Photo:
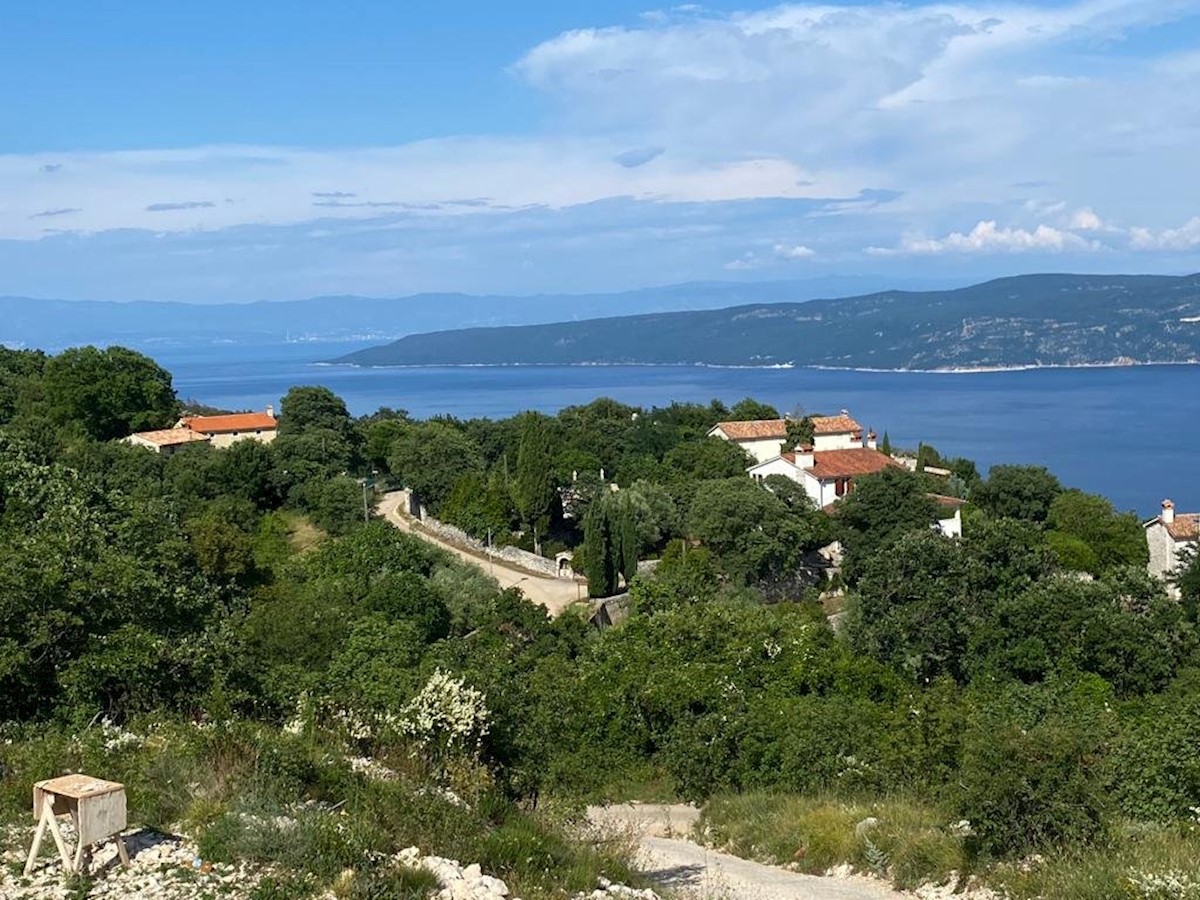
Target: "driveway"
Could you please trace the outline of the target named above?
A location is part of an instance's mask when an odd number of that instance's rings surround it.
[[[422,528],[416,520],[400,511],[407,498],[406,491],[394,491],[384,495],[376,507],[377,513],[392,525],[442,549],[463,561],[479,568],[495,579],[503,589],[518,588],[530,601],[547,609],[551,616],[556,616],[573,603],[587,597],[585,586],[573,580],[548,577],[512,566],[499,559],[492,559],[446,541]]]

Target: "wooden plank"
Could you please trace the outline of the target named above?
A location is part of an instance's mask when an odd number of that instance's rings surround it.
[[[127,826],[126,796],[123,790],[112,792],[83,798],[78,801],[78,820],[79,840],[82,845],[96,843],[124,830]]]

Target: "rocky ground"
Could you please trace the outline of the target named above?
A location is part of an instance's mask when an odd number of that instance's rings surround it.
[[[125,838],[131,864],[127,869],[120,864],[114,842],[98,846],[81,877],[65,878],[51,838],[46,840],[36,868],[28,877],[21,875],[34,829],[13,827],[4,832],[0,857],[0,897],[4,900],[81,900],[85,898],[118,898],[133,900],[245,900],[263,880],[275,874],[270,867],[244,863],[229,865],[209,863],[199,858],[196,845],[185,837],[144,830],[128,833]],[[441,887],[434,896],[439,900],[511,900],[505,881],[485,874],[479,866],[433,856],[423,856],[415,846],[394,855],[395,865],[426,869],[435,876]],[[660,900],[654,891],[636,889],[602,880],[592,892],[578,895],[574,900]],[[337,900],[339,884],[352,882],[353,872],[347,872],[320,900]],[[69,823],[63,822],[64,837],[70,847],[74,833]]]

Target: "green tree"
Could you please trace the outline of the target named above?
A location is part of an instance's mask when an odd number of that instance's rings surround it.
[[[170,427],[178,416],[179,409],[170,374],[148,357],[126,348],[114,346],[103,350],[90,346],[66,350],[46,361],[42,381],[47,418],[58,426],[76,426],[94,440],[109,440],[125,436],[136,431]]]
[[[352,421],[344,401],[328,388],[317,386],[297,386],[291,388],[282,400],[278,428],[279,436],[304,433],[312,430],[323,429],[339,433],[350,443],[350,434],[354,431]]]
[[[780,414],[774,406],[746,397],[733,405],[729,413],[729,421],[747,421],[780,419]]]
[[[680,444],[668,452],[664,459],[664,466],[668,471],[670,479],[702,480],[737,477],[745,477],[745,471],[752,461],[746,452],[736,443],[715,437],[706,437],[699,440]]]
[[[1049,514],[1051,505],[1062,489],[1058,479],[1042,466],[997,465],[991,468],[988,479],[978,484],[971,493],[971,500],[992,516],[1029,520],[1035,522],[1044,522]]]
[[[1180,592],[1182,604],[1192,622],[1200,621],[1200,544],[1195,544],[1184,550],[1181,556],[1179,566],[1171,576],[1174,583]]]
[[[817,514],[797,514],[782,500],[763,486],[744,477],[703,482],[698,485],[687,516],[688,534],[699,540],[714,553],[721,570],[739,581],[786,579],[793,575],[804,552],[819,543],[824,534],[817,522]]]
[[[422,503],[435,513],[449,496],[456,483],[466,475],[483,471],[479,448],[460,430],[444,423],[431,421],[408,425],[393,442],[388,458],[388,464],[391,471],[403,484],[413,490]]]
[[[543,536],[549,528],[552,509],[558,498],[554,467],[555,447],[550,434],[550,420],[538,413],[528,413],[521,417],[521,427],[513,489],[517,510],[524,525]]]
[[[1087,565],[1080,565],[1077,557],[1074,567],[1097,574],[1103,569],[1124,566],[1145,566],[1148,561],[1148,549],[1144,531],[1136,515],[1132,513],[1117,514],[1110,501],[1101,496],[1070,489],[1059,493],[1051,503],[1046,522],[1051,540],[1057,535],[1065,535],[1083,542],[1090,550],[1094,561]],[[1062,561],[1069,566],[1069,558]]]
[[[485,478],[480,472],[470,472],[459,479],[439,509],[439,517],[444,521],[454,525],[477,539],[484,540],[491,534],[494,541],[502,542],[510,532],[514,523],[514,513],[510,494],[506,489],[501,475],[498,471]]]
[[[878,446],[879,451],[891,457],[893,449],[888,432],[885,430],[881,441]]]
[[[815,439],[815,425],[810,415],[806,415],[799,419],[788,419],[786,425],[787,435],[786,444],[789,449],[800,446],[812,446]]]
[[[848,555],[847,572],[852,578],[858,561],[895,541],[903,534],[914,531],[928,531],[937,516],[936,504],[928,495],[920,477],[899,467],[890,467],[877,474],[857,479],[854,490],[839,503],[836,518]]]
[[[609,492],[598,497],[591,503],[583,523],[584,541],[581,550],[582,563],[588,582],[589,595],[593,597],[607,597],[616,593],[622,577],[627,585],[632,582],[636,574],[640,541],[632,502],[620,492]]]

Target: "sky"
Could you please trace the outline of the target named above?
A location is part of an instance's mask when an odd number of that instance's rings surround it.
[[[495,294],[609,291],[689,281],[806,279],[838,275],[973,280],[1034,271],[1188,273],[1200,268],[1200,0],[1083,0],[1068,2],[754,4],[727,2],[659,8],[626,0],[405,3],[364,0],[212,0],[203,4],[102,0],[9,0],[0,34],[0,295],[118,300],[249,301],[337,294],[395,295],[450,290]]]

